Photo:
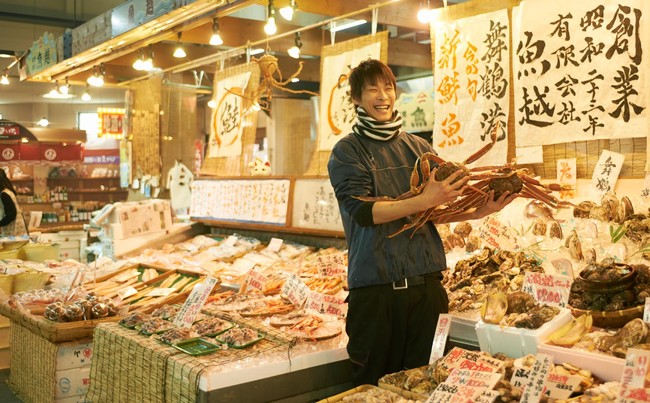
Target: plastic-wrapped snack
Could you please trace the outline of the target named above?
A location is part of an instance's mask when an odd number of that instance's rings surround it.
[[[175,327],[172,323],[163,319],[159,318],[151,318],[151,319],[141,324],[139,329],[142,333],[147,334],[152,334],[161,333]]]
[[[201,336],[213,336],[221,333],[233,327],[233,323],[223,320],[219,318],[209,318],[198,322],[194,324],[191,328],[197,332]]]
[[[175,328],[166,331],[159,336],[159,340],[167,344],[176,344],[183,341],[199,337],[200,336],[197,332],[190,328]]]
[[[140,312],[133,312],[119,321],[120,325],[130,328],[134,328],[134,327],[143,323],[150,319],[150,315]]]

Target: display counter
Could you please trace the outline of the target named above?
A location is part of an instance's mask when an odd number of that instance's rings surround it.
[[[94,353],[91,371],[91,383],[87,399],[94,402],[143,401],[166,402],[267,401],[284,399],[302,401],[324,397],[351,387],[351,374],[345,349],[346,340],[344,335],[322,342],[296,342],[270,330],[262,341],[246,349],[224,349],[209,355],[195,357],[163,344],[152,337],[146,337],[133,330],[127,329],[114,322],[97,326],[94,336]]]

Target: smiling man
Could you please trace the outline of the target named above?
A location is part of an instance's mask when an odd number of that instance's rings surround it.
[[[388,200],[409,191],[411,170],[420,155],[433,151],[431,145],[421,138],[403,131],[400,114],[394,110],[396,85],[395,78],[389,67],[377,60],[366,60],[352,70],[349,78],[352,100],[357,108],[357,118],[352,133],[341,139],[334,147],[328,164],[329,176],[339,204],[348,246],[348,279],[349,291],[346,330],[349,337],[347,349],[353,369],[354,385],[375,384],[385,374],[427,365],[438,316],[449,309],[447,295],[440,282],[442,270],[446,269],[446,261],[441,239],[434,225],[430,222],[414,233],[404,233],[387,238],[408,222],[409,216],[454,200],[461,195],[469,177],[453,181],[461,175],[460,170],[443,181],[435,181],[434,172],[420,194],[404,200]],[[458,214],[455,220],[480,218],[504,207],[515,197],[504,195],[478,209]],[[383,198],[379,201],[361,201],[359,197]]]

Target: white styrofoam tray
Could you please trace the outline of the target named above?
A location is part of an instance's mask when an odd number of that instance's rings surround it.
[[[481,350],[493,354],[501,352],[512,358],[518,358],[530,354],[536,354],[538,345],[545,342],[551,333],[572,319],[572,315],[570,310],[564,308],[560,308],[560,312],[551,320],[547,322],[539,328],[534,330],[517,328],[483,323],[480,319],[476,325],[476,332],[478,337],[479,345]]]
[[[625,360],[617,357],[576,349],[567,348],[544,343],[538,345],[538,352],[551,355],[556,364],[568,363],[580,368],[590,370],[593,375],[605,381],[620,381],[625,364]]]

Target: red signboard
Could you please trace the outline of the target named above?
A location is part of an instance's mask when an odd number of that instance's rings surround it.
[[[40,148],[39,143],[31,142],[27,143],[22,143],[19,145],[20,155],[20,160],[29,160],[36,161],[41,159]]]
[[[19,159],[20,153],[19,145],[15,144],[10,145],[0,145],[0,161],[14,161]]]
[[[82,150],[81,145],[75,144],[69,144],[65,145],[61,144],[40,144],[40,159],[43,161],[53,162],[60,161],[78,161],[82,160]]]
[[[98,135],[100,137],[110,137],[119,138],[123,135],[124,113],[124,109],[114,108],[99,108],[98,110],[99,126],[100,124]]]

